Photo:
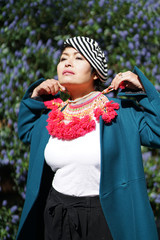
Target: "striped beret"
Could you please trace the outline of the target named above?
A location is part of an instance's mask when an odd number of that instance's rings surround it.
[[[87,37],[82,36],[78,36],[76,37],[70,38],[65,41],[64,44],[64,49],[66,46],[70,46],[72,47],[82,54],[88,61],[91,65],[96,71],[101,81],[104,82],[107,80],[107,63],[104,52],[101,49],[96,41]]]

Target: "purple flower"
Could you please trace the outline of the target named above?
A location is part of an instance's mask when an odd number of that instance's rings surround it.
[[[7,26],[8,25],[8,21],[5,21],[4,24],[4,26]]]
[[[11,213],[15,213],[13,212],[17,211],[18,207],[15,205],[10,208]]]
[[[24,192],[22,192],[21,195],[24,200],[26,197],[26,193]]]
[[[39,50],[42,46],[42,40],[39,40],[37,46],[36,45],[36,50]]]
[[[44,29],[48,26],[46,24],[42,24],[39,26],[43,29]]]
[[[58,76],[56,74],[53,78],[56,80],[58,80]]]
[[[151,151],[149,151],[142,154],[142,156],[144,161],[148,161],[148,160],[151,156]]]
[[[147,24],[145,23],[143,24],[142,25],[142,29],[147,29]]]
[[[7,200],[3,200],[2,205],[2,206],[6,206],[7,204]]]
[[[81,21],[83,20],[79,20],[78,22],[78,26],[79,24],[81,26],[83,22]]]
[[[94,3],[94,1],[89,1],[88,3],[88,7],[92,7]]]
[[[13,156],[14,155],[14,151],[13,148],[10,152],[10,156]]]
[[[134,28],[138,28],[138,24],[136,23],[134,23],[133,26]]]
[[[156,203],[160,204],[160,194],[158,194],[156,199],[155,200]]]
[[[22,57],[22,53],[20,51],[16,50],[15,52],[15,56],[18,57]]]
[[[98,24],[99,23],[102,21],[102,17],[98,17],[97,20]]]
[[[19,165],[17,165],[16,168],[16,174],[20,175],[18,174],[20,174],[20,169],[21,169]]]
[[[117,37],[117,35],[116,34],[112,34],[112,39],[116,39]]]
[[[72,23],[69,27],[71,30],[75,29],[75,27]]]
[[[157,77],[156,78],[159,83],[160,83],[160,74],[155,76]],[[160,86],[159,85],[159,87],[160,87]]]
[[[52,43],[52,39],[50,38],[47,40],[46,47],[49,47]]]
[[[129,49],[133,50],[135,48],[133,43],[131,42],[129,42],[128,45]]]
[[[148,40],[148,36],[146,35],[142,38],[146,41]]]
[[[132,11],[130,11],[129,14],[128,13],[126,17],[129,19],[133,19],[134,17],[134,12]]]
[[[24,155],[25,160],[28,156],[28,153],[26,151],[24,154]]]
[[[97,33],[100,34],[102,32],[102,28],[98,28],[100,29],[97,29]]]
[[[57,60],[59,57],[61,53],[61,52],[62,51],[58,50],[54,53],[54,58],[57,62]]]
[[[11,119],[8,119],[8,125],[10,125],[11,126],[13,122]]]
[[[4,10],[2,13],[3,18],[4,16],[5,18],[6,13]]]
[[[141,11],[139,11],[137,16],[139,20],[143,15],[143,12]]]
[[[115,5],[113,8],[114,13],[115,12],[118,11],[118,7]]]
[[[105,1],[104,0],[100,0],[99,2],[99,6],[102,7],[103,7]]]
[[[22,159],[18,159],[17,162],[17,164],[21,164],[22,163]]]
[[[17,223],[19,219],[19,216],[17,215],[12,215],[12,221],[11,219],[12,223]]]
[[[94,23],[93,19],[89,19],[87,23],[88,25],[92,26]]]
[[[30,47],[31,46],[31,42],[29,38],[27,38],[25,42],[25,45]]]
[[[157,196],[157,194],[155,193],[151,193],[150,197],[153,199],[155,199]]]
[[[108,76],[111,76],[113,74],[113,70],[109,69],[108,72]]]
[[[22,28],[26,28],[28,25],[28,21],[24,21],[22,24]]]
[[[36,34],[36,31],[34,30],[33,29],[30,33],[31,36]]]
[[[58,47],[59,46],[62,46],[64,41],[61,39],[57,42]]]
[[[5,229],[7,232],[8,232],[10,228],[8,227],[10,226],[6,226]]]
[[[160,85],[155,85],[156,90],[160,92]]]
[[[6,89],[6,84],[2,84],[1,86],[1,90],[3,93]]]
[[[128,60],[126,63],[126,67],[130,69],[131,69],[131,64]]]
[[[128,33],[126,30],[124,31],[120,31],[120,36],[124,39],[127,37]]]
[[[156,170],[157,166],[158,165],[154,165],[150,167],[150,171],[154,172]]]
[[[40,74],[41,74],[39,69],[38,71],[37,69],[36,74],[36,75],[38,78]]]
[[[5,141],[1,140],[1,146],[4,147],[5,145]]]

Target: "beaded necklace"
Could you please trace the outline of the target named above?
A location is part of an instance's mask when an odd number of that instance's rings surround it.
[[[50,135],[59,139],[66,140],[72,140],[82,136],[94,130],[95,130],[96,124],[95,120],[99,122],[100,115],[106,124],[111,123],[113,119],[117,116],[117,112],[115,110],[119,110],[119,104],[112,102],[114,101],[109,101],[107,97],[100,92],[91,92],[83,97],[76,100],[77,101],[68,100],[63,102],[60,98],[45,102],[44,103],[46,107],[52,110],[49,114],[48,121],[47,119],[48,124],[47,128]]]

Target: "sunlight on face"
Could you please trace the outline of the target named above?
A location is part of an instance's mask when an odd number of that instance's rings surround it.
[[[94,78],[95,78],[93,74],[91,72],[91,66],[89,62],[85,59],[83,55],[81,55],[78,51],[71,47],[66,47],[61,56],[60,61],[57,67],[58,79],[60,83],[61,84],[67,87],[69,85],[82,85],[82,84],[87,86],[89,85],[93,85]]]

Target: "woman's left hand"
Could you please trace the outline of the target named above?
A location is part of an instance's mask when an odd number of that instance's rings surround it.
[[[144,90],[143,86],[138,76],[132,72],[130,71],[125,71],[127,72],[119,73],[118,73],[112,81],[111,83],[111,87],[116,90],[119,88],[121,83],[123,82],[123,85],[124,87],[136,90],[141,90],[145,91]]]

